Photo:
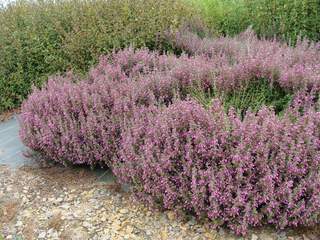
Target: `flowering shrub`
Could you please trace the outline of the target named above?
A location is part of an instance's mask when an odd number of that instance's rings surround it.
[[[114,171],[121,181],[133,184],[140,198],[147,202],[158,202],[166,208],[175,210],[182,209],[195,214],[199,217],[207,217],[217,224],[225,224],[239,234],[245,234],[249,226],[258,226],[268,223],[273,224],[281,228],[290,226],[309,225],[318,223],[319,219],[320,194],[318,190],[320,186],[320,163],[319,146],[320,112],[309,111],[295,122],[291,121],[293,110],[281,119],[272,111],[265,108],[260,110],[257,114],[248,113],[243,120],[231,112],[228,116],[223,110],[222,104],[215,102],[210,112],[205,110],[202,106],[193,101],[176,102],[163,110],[157,112],[146,110],[137,113],[133,122],[123,133],[121,144],[120,158],[116,165]]]
[[[45,157],[61,163],[109,166],[121,182],[132,184],[139,198],[149,203],[156,202],[166,208],[187,211],[201,218],[210,218],[215,225],[226,225],[238,234],[245,234],[250,226],[259,226],[269,223],[281,228],[300,225],[309,226],[319,223],[320,205],[320,144],[319,81],[318,68],[320,47],[315,44],[299,43],[295,49],[274,41],[258,40],[252,33],[248,32],[235,38],[207,39],[201,40],[190,34],[176,36],[175,44],[186,50],[190,56],[183,54],[179,57],[172,55],[163,55],[143,49],[137,50],[129,48],[101,58],[99,64],[90,70],[87,79],[79,80],[71,74],[61,77],[52,78],[42,90],[34,90],[22,107],[21,121],[22,125],[21,136],[25,144]],[[200,89],[209,100],[202,104],[193,99],[192,89]],[[250,105],[253,99],[262,100],[255,105]],[[257,95],[256,89],[266,92]],[[253,85],[250,91],[241,91]],[[238,105],[243,110],[238,115]],[[231,95],[238,91],[240,95]],[[248,94],[243,99],[241,94]]]
[[[161,200],[166,208],[172,208],[179,207],[190,210],[192,209],[191,201],[192,196],[191,191],[191,181],[194,170],[205,168],[208,163],[222,156],[222,150],[219,146],[219,142],[225,142],[226,138],[226,132],[223,126],[223,119],[216,119],[212,122],[212,115],[196,102],[192,101],[178,101],[163,109],[157,108],[142,108],[136,112],[131,123],[124,129],[121,139],[121,146],[119,161],[115,164],[114,169],[115,174],[123,181],[133,183],[136,188],[141,194],[146,201],[149,195],[157,200]],[[215,114],[219,115],[219,111]]]
[[[191,58],[183,57],[179,59],[173,56],[166,57],[144,50],[135,51],[131,48],[101,59],[99,65],[91,71],[87,80],[77,82],[74,76],[70,74],[65,77],[57,77],[50,80],[42,90],[34,90],[22,107],[21,122],[23,126],[21,130],[21,138],[28,147],[43,154],[43,156],[61,163],[84,164],[94,165],[99,164],[110,164],[117,151],[120,131],[121,127],[125,122],[139,106],[145,106],[154,105],[158,102],[169,104],[178,93],[196,81],[202,80],[206,82],[210,71],[208,65],[201,66],[204,61],[198,61],[198,57]]]
[[[69,76],[62,79],[60,77],[49,80],[46,86],[43,90],[35,90],[22,107],[21,119],[23,127],[20,133],[22,139],[25,144],[32,149],[41,153],[45,157],[65,164],[69,162],[76,164],[82,164],[84,163],[94,165],[107,162],[113,147],[112,141],[116,130],[113,126],[111,119],[111,111],[113,104],[113,100],[110,95],[111,85],[107,83],[103,84],[89,84],[85,82],[80,82],[76,84],[72,83],[73,78]]]

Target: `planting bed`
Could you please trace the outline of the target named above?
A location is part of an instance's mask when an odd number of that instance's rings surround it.
[[[249,227],[270,224],[282,229],[286,227],[313,226],[319,223],[320,205],[320,130],[320,117],[318,102],[320,75],[320,45],[299,41],[294,49],[275,41],[260,40],[250,30],[234,38],[202,39],[190,32],[168,35],[174,47],[187,53],[180,56],[164,55],[146,50],[126,49],[101,58],[99,64],[90,71],[87,78],[80,79],[70,73],[50,79],[42,90],[35,89],[26,102],[22,105],[21,116],[22,129],[20,134],[24,143],[44,158],[65,164],[84,164],[110,167],[120,182],[132,185],[139,200],[166,209],[189,213],[200,219],[210,219],[213,226],[226,226],[238,234],[246,234]]]

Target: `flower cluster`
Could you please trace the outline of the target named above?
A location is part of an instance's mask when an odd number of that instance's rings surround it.
[[[250,31],[234,38],[200,39],[190,33],[176,35],[174,43],[190,55],[164,55],[144,49],[136,50],[130,48],[102,57],[98,65],[89,72],[87,79],[80,80],[71,74],[50,79],[42,90],[35,89],[22,106],[21,121],[21,138],[25,144],[45,157],[61,163],[109,166],[121,182],[132,184],[139,198],[150,203],[160,203],[164,208],[188,211],[200,218],[210,218],[215,225],[226,225],[238,234],[245,234],[250,226],[259,226],[269,223],[281,228],[302,225],[308,226],[319,223],[320,201],[320,118],[318,102],[320,49],[319,45],[303,42],[292,48],[274,41],[258,40]],[[190,98],[190,89],[196,88],[206,92],[212,89],[225,92],[238,89],[249,81],[267,79],[271,86],[275,82],[286,91],[292,91],[294,96],[290,105],[280,116],[271,108],[263,107],[256,112],[247,111],[244,116],[240,116],[231,107],[227,112],[218,95],[213,96],[209,109]]]
[[[216,85],[225,91],[231,88],[237,87],[248,80],[266,78],[272,81],[277,81],[282,87],[293,90],[303,87],[320,86],[320,43],[309,42],[306,40],[302,41],[298,41],[295,48],[293,48],[284,43],[281,43],[275,40],[271,41],[258,39],[251,29],[234,38],[226,37],[222,37],[214,39],[208,38],[201,39],[196,35],[190,32],[184,31],[173,34],[169,34],[169,37],[172,41],[174,46],[182,49],[190,55],[206,55],[216,62],[218,76]]]
[[[23,104],[20,120],[22,124],[20,135],[24,143],[30,148],[40,153],[45,157],[64,164],[70,163],[77,164],[82,164],[84,163],[92,165],[101,164],[108,161],[112,148],[113,137],[116,130],[113,128],[111,111],[113,104],[113,100],[110,95],[111,88],[111,84],[89,84],[86,82],[73,83],[74,78],[70,75],[64,78],[58,77],[49,80],[45,88],[41,90],[34,90],[33,94],[29,96],[28,101]]]

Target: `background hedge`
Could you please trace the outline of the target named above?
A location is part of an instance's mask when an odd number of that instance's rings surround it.
[[[234,35],[240,33],[251,25],[259,36],[272,37],[276,36],[280,39],[295,43],[299,36],[309,38],[307,39],[318,41],[320,40],[320,1],[316,0],[187,0],[196,3],[201,10],[209,26],[219,34],[230,35]]]
[[[163,35],[164,30],[177,28],[186,19],[190,19],[194,12],[183,0],[92,0],[30,1],[26,0],[11,4],[5,8],[0,8],[0,104],[0,113],[6,110],[18,107],[30,92],[32,85],[40,86],[51,75],[71,69],[79,73],[84,73],[96,62],[101,54],[105,53],[131,45],[138,47],[144,46],[153,49],[169,50],[169,46],[165,43]]]

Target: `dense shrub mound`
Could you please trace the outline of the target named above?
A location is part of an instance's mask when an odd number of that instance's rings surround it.
[[[289,226],[309,226],[319,223],[320,205],[320,130],[320,117],[318,100],[319,88],[319,45],[303,42],[292,48],[274,41],[259,40],[249,31],[236,38],[201,39],[189,34],[175,36],[175,46],[182,46],[190,55],[163,55],[145,50],[126,49],[101,58],[99,64],[90,71],[87,79],[79,80],[71,74],[51,79],[43,89],[35,91],[22,106],[21,123],[21,137],[25,144],[45,157],[63,163],[109,166],[121,182],[132,184],[139,198],[150,203],[157,203],[167,209],[183,210],[202,218],[210,218],[215,225],[226,225],[238,234],[245,234],[250,226],[258,226],[269,223],[281,228]],[[257,105],[249,105],[256,101]]]
[[[97,62],[100,55],[109,53],[114,49],[118,50],[133,45],[137,47],[146,47],[153,49],[169,50],[170,46],[166,43],[163,32],[168,29],[176,29],[186,20],[191,18],[194,12],[183,0],[64,0],[60,1],[48,0],[43,1],[23,0],[21,1],[14,1],[6,7],[2,8],[0,3],[0,54],[1,58],[0,65],[0,112],[20,106],[21,103],[31,91],[31,86],[35,85],[39,87],[47,80],[48,76],[58,72],[62,73],[71,69],[79,73],[84,73]]]
[[[113,106],[113,100],[110,95],[111,85],[106,82],[105,84],[89,84],[85,81],[74,85],[72,76],[68,76],[62,79],[59,77],[51,79],[43,90],[35,90],[28,100],[28,103],[23,106],[24,111],[22,115],[24,129],[21,133],[22,140],[32,149],[40,153],[43,157],[57,161],[65,164],[69,163],[78,164],[86,163],[92,165],[106,163],[112,150],[112,143],[115,130],[111,120],[111,110]]]
[[[144,50],[134,51],[131,47],[107,57],[102,57],[97,67],[91,70],[88,79],[81,81],[71,74],[61,77],[51,78],[42,90],[35,90],[22,105],[21,121],[23,126],[20,136],[26,145],[42,154],[43,156],[65,164],[69,163],[78,164],[109,164],[117,150],[120,129],[139,107],[155,105],[160,103],[169,104],[181,92],[186,96],[187,89],[195,82],[201,81],[205,83],[209,81],[208,77],[211,70],[207,61],[199,57],[190,58],[183,56],[179,59],[174,56],[164,56]]]
[[[220,103],[216,101],[209,112],[195,102],[182,101],[174,103],[162,111],[138,114],[134,120],[134,124],[124,131],[121,142],[120,160],[115,166],[114,172],[124,182],[133,184],[140,198],[146,201],[156,202],[168,209],[185,210],[195,214],[200,217],[207,217],[213,220],[218,224],[225,224],[239,234],[244,234],[249,226],[259,226],[264,223],[271,223],[281,228],[289,226],[308,225],[318,223],[320,194],[318,190],[320,186],[319,175],[320,165],[319,150],[319,142],[320,113],[311,111],[302,116],[295,122],[291,121],[292,114],[280,119],[271,110],[263,109],[256,114],[247,114],[243,121],[237,116],[231,113],[226,115]]]

